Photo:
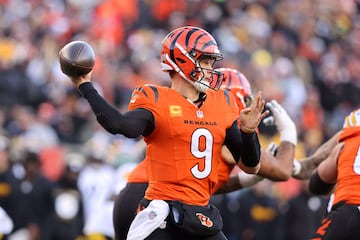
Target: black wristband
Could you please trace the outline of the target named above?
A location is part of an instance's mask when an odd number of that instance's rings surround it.
[[[250,142],[257,141],[258,143],[258,137],[256,132],[254,132],[248,133],[241,130],[240,131],[244,142]]]
[[[243,152],[241,160],[244,165],[248,167],[254,167],[259,163],[260,159],[261,152],[260,149],[260,145],[258,137],[256,132],[248,133],[246,133],[242,131],[240,131],[242,136],[243,142]]]

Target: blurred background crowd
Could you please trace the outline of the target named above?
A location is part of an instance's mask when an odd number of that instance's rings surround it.
[[[297,158],[309,155],[324,141],[341,128],[344,117],[360,104],[360,2],[356,0],[117,0],[0,0],[0,205],[13,217],[14,227],[10,239],[73,239],[77,236],[98,232],[111,237],[111,229],[102,230],[92,217],[96,205],[104,202],[110,194],[115,193],[123,186],[127,173],[143,156],[144,146],[141,139],[132,140],[108,134],[98,125],[87,104],[60,69],[58,59],[58,50],[71,40],[84,40],[92,45],[97,57],[93,77],[96,86],[103,96],[121,110],[126,110],[133,87],[146,82],[169,86],[169,78],[160,70],[159,55],[162,38],[170,31],[180,26],[191,25],[202,27],[214,35],[225,57],[216,67],[230,67],[240,70],[250,81],[253,91],[262,90],[265,100],[276,99],[288,112],[297,125],[298,135]],[[214,197],[213,201],[221,208],[225,223],[225,231],[230,239],[257,240],[307,239],[326,207],[327,198],[311,197],[306,191],[306,184],[292,179],[285,183],[262,182],[252,189]],[[278,140],[273,128],[260,126],[261,141],[265,147],[269,142]],[[111,218],[111,202],[107,212],[106,218]]]

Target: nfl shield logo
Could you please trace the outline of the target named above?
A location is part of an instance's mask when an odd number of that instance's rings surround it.
[[[203,118],[203,112],[201,110],[197,110],[196,113],[197,117],[199,118]]]

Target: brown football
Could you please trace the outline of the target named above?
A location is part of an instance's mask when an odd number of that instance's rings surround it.
[[[95,64],[95,54],[91,46],[87,43],[83,41],[72,41],[67,44],[61,48],[59,52],[59,56],[60,66],[63,73],[69,76],[76,77],[84,75],[90,72],[93,68]]]

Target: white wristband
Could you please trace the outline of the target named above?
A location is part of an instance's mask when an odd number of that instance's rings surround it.
[[[287,128],[279,132],[280,136],[280,141],[287,141],[291,143],[296,146],[297,142],[297,133],[295,125],[288,125]]]
[[[301,171],[301,164],[298,160],[294,159],[293,164],[292,176],[297,176]]]
[[[240,183],[243,188],[247,188],[254,185],[264,179],[264,178],[255,174],[248,174],[242,171],[241,171],[237,174]]]

